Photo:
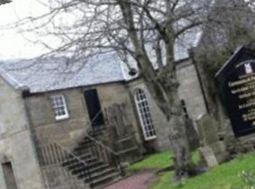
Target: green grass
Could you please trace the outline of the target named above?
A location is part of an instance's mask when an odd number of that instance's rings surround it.
[[[158,169],[165,168],[171,165],[172,165],[172,159],[170,153],[171,152],[161,152],[163,153],[159,153],[147,156],[145,159],[134,164],[129,167],[129,170],[136,171],[144,170],[149,169]]]
[[[167,167],[173,164],[172,158],[171,157],[171,153],[166,151],[166,152],[159,153],[151,155],[148,156],[144,158],[145,159],[141,161],[134,164],[129,167],[129,170],[136,171],[146,170],[151,169],[162,169]],[[192,156],[193,162],[197,164],[199,160],[199,154],[196,152],[194,152]]]
[[[178,187],[173,185],[171,181],[172,175],[173,177],[173,172],[167,172],[161,175],[158,181],[152,188],[153,189],[228,189],[237,188],[241,189],[242,187],[242,181],[240,177],[238,176],[243,170],[248,171],[255,171],[255,155],[254,153],[246,155],[242,156],[241,156],[234,160],[227,163],[221,165],[213,169],[206,173],[199,176],[188,179],[183,185]]]
[[[173,172],[168,172],[162,173],[159,177],[158,181],[153,185],[151,189],[234,189],[242,189],[242,182],[240,177],[238,176],[243,170],[248,171],[255,171],[255,153],[251,154],[243,155],[227,163],[221,165],[213,169],[206,173],[199,176],[187,179],[183,186],[174,186],[170,179],[173,177]],[[171,156],[169,152],[165,152],[147,156],[144,160],[143,160],[130,166],[129,170],[135,171],[139,171],[149,169],[160,169],[165,168],[172,165],[172,160]],[[199,153],[195,152],[192,157],[194,163],[199,163]]]

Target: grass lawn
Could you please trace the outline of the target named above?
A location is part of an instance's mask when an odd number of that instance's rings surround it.
[[[171,157],[170,152],[161,152],[163,153],[159,153],[151,155],[150,155],[144,158],[144,160],[143,160],[131,165],[129,168],[129,170],[135,171],[139,171],[149,169],[158,169],[165,168],[173,164]]]
[[[242,185],[242,181],[239,175],[242,171],[255,171],[255,153],[250,153],[252,154],[243,155],[227,163],[221,165],[213,169],[206,173],[189,179],[181,186],[174,186],[171,181],[172,175],[173,177],[173,172],[168,172],[162,173],[159,177],[158,181],[150,188],[153,189],[243,189]],[[172,164],[171,156],[169,152],[165,152],[156,154],[147,157],[143,160],[130,166],[128,170],[137,171],[149,169],[158,169],[165,168]],[[199,157],[198,153],[193,153],[193,162],[196,163],[199,161]]]
[[[128,170],[137,171],[149,169],[160,169],[165,168],[173,164],[173,163],[170,152],[161,152],[163,153],[159,153],[151,155],[150,155],[144,158],[145,159],[141,161],[130,166]],[[194,163],[197,163],[199,160],[199,156],[197,152],[194,152],[192,158]]]
[[[171,182],[171,178],[173,174],[173,172],[167,172],[161,175],[157,183],[154,184],[151,189],[243,189],[242,185],[242,181],[240,177],[238,176],[243,170],[248,171],[255,171],[255,153],[251,153],[253,154],[244,155],[237,158],[236,159],[229,162],[221,165],[217,167],[202,175],[188,179],[183,185],[178,187],[174,186]]]

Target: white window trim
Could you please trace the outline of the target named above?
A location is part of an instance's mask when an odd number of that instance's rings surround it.
[[[57,120],[61,120],[68,119],[69,118],[69,114],[67,112],[67,114],[60,116],[55,116],[56,121]]]
[[[143,134],[145,141],[148,141],[153,140],[157,138],[156,134],[152,136],[147,136],[145,126],[143,120],[143,116],[140,110],[139,103],[141,102],[138,102],[137,96],[137,92],[138,90],[142,90],[145,93],[144,91],[144,90],[139,88],[135,90],[134,95],[136,107],[138,114],[139,120],[142,128]],[[148,104],[148,98],[147,100],[146,93],[145,96],[146,97],[145,100],[147,101]],[[154,131],[155,129],[155,128],[153,124],[153,120],[152,123],[152,124]],[[149,111],[150,111],[149,103],[148,105]],[[152,117],[151,118],[152,120]]]
[[[69,112],[67,106],[66,100],[64,95],[60,94],[58,95],[52,95],[50,96],[52,102],[52,99],[52,98],[61,97],[62,100],[65,113],[64,115],[55,115],[55,110],[52,104],[52,103],[51,101],[51,105],[52,107],[54,112],[55,120],[59,121],[60,120],[68,119],[69,117]]]

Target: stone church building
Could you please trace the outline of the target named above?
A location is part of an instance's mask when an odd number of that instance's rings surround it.
[[[74,65],[66,58],[49,58],[38,60],[24,60],[1,62],[0,67],[0,116],[0,189],[42,189],[46,188],[53,189],[87,188],[100,186],[121,176],[122,171],[120,162],[132,162],[142,159],[144,153],[168,150],[170,145],[168,137],[169,130],[164,117],[149,93],[141,78],[137,76],[133,78],[127,78],[119,57],[115,54],[110,53],[89,58],[85,63],[81,62]],[[190,118],[194,121],[202,114],[206,112],[203,98],[196,70],[190,59],[186,58],[177,62],[177,73],[180,84],[179,95]]]

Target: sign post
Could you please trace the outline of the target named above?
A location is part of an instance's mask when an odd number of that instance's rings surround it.
[[[229,60],[216,75],[216,78],[219,84],[220,92],[223,102],[229,115],[235,136],[238,137],[250,134],[255,132],[255,52],[249,49],[243,47],[238,50]]]

